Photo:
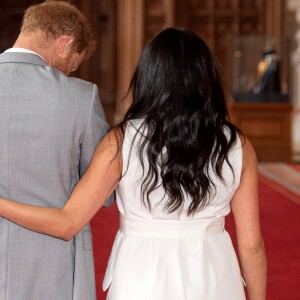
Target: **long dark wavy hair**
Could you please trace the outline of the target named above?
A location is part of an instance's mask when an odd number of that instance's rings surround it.
[[[186,193],[193,199],[188,208],[188,216],[204,208],[208,203],[215,186],[209,174],[209,168],[223,181],[222,168],[225,161],[231,166],[228,160],[228,153],[236,141],[238,129],[228,121],[228,115],[224,93],[217,63],[208,47],[203,40],[191,31],[183,29],[168,28],[159,33],[145,48],[132,79],[130,87],[132,93],[133,101],[122,122],[116,126],[122,129],[130,120],[143,119],[142,124],[137,133],[136,137],[142,132],[143,138],[140,143],[139,154],[143,171],[142,191],[144,196],[144,204],[151,209],[151,202],[149,196],[159,185],[159,180],[161,176],[163,188],[169,197],[164,207],[170,213],[182,209]],[[149,163],[149,168],[145,169],[143,159],[144,152]]]

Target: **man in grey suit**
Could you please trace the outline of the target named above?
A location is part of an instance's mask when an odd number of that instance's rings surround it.
[[[35,205],[63,207],[76,183],[86,170],[96,146],[109,129],[99,98],[97,86],[91,83],[67,76],[91,53],[94,43],[88,21],[77,8],[65,2],[47,1],[30,7],[25,11],[21,32],[14,46],[0,55],[0,195],[12,199]],[[91,230],[88,224],[72,241],[65,241],[27,230],[5,219],[0,217],[0,300],[96,300]]]

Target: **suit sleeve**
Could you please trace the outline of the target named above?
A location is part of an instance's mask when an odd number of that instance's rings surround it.
[[[81,152],[79,174],[81,178],[86,170],[90,162],[94,152],[99,143],[109,130],[109,124],[107,123],[102,105],[100,101],[98,89],[96,85],[93,85],[93,90],[91,103],[88,121],[84,140],[82,145]],[[105,206],[112,204],[114,198],[112,194],[106,201]]]

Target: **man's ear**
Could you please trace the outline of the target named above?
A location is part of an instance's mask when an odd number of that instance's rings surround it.
[[[58,53],[61,58],[67,58],[71,50],[71,46],[74,40],[74,36],[64,35],[62,36],[61,36],[57,39]]]

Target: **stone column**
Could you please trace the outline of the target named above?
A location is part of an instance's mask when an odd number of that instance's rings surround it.
[[[114,118],[115,122],[120,121],[124,115],[131,102],[131,98],[130,95],[124,99],[126,94],[134,71],[139,59],[142,50],[144,31],[144,22],[143,18],[144,14],[144,0],[117,0],[117,14],[118,18],[117,31],[117,88],[116,111]]]
[[[283,30],[282,23],[283,19],[284,3],[285,0],[266,0],[265,5],[265,11],[266,25],[265,23],[266,29],[266,34],[267,38],[274,38],[278,40],[281,38],[282,34],[282,28]],[[276,45],[277,47],[281,45]],[[280,48],[277,49],[280,50]]]
[[[174,7],[175,5],[174,0],[163,0],[163,8],[165,15],[165,27],[170,27],[174,26],[175,22],[174,17]]]
[[[288,0],[287,5],[289,10],[295,11],[295,15],[297,24],[297,29],[295,34],[296,48],[292,54],[293,79],[293,84],[292,99],[294,108],[293,112],[292,131],[292,149],[294,153],[300,153],[300,1],[296,0]]]

